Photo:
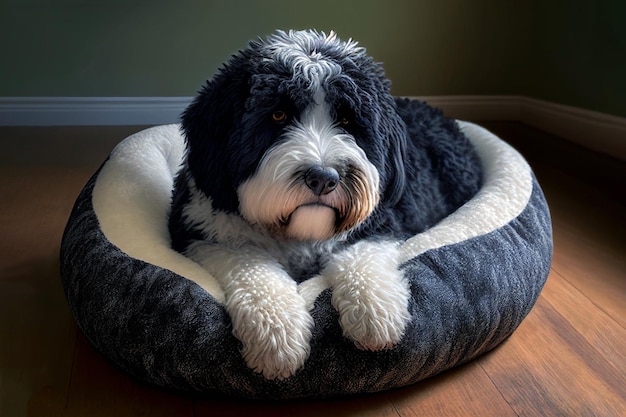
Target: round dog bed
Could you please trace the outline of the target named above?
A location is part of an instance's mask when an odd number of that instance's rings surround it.
[[[311,355],[302,369],[286,380],[268,380],[248,368],[240,354],[240,343],[231,333],[230,320],[222,303],[224,295],[216,281],[197,264],[169,248],[167,218],[174,177],[184,155],[184,141],[177,125],[158,126],[138,133],[121,142],[81,192],[69,219],[61,246],[61,272],[67,299],[83,333],[107,358],[138,379],[176,390],[203,392],[217,391],[240,397],[263,399],[282,399],[304,397],[326,397],[378,391],[408,385],[475,358],[500,344],[513,332],[534,305],[548,274],[552,252],[551,226],[548,208],[541,190],[529,166],[515,150],[483,128],[466,122],[458,122],[477,150],[483,165],[485,183],[475,197],[434,227],[405,241],[402,250],[402,269],[409,280],[412,294],[409,309],[412,316],[402,341],[392,349],[374,352],[358,350],[353,343],[343,337],[337,314],[331,305],[331,291],[314,278],[299,285],[307,285],[315,323],[311,343]]]

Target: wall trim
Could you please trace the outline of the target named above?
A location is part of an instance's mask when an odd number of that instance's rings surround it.
[[[619,159],[626,161],[626,118],[522,96],[432,96],[428,97],[420,97],[435,106],[441,108],[448,117],[473,121],[514,121],[521,122],[541,130],[571,141],[595,151],[607,154]]]
[[[182,111],[191,101],[193,97],[0,97],[0,126],[77,126],[142,125],[164,124],[177,122]]]
[[[424,96],[418,97],[443,110],[448,117],[472,121],[518,121],[585,146],[593,150],[626,160],[626,118],[601,113],[523,96],[508,95],[476,96]],[[181,111],[191,102],[193,97],[0,97],[0,126],[80,126],[113,125],[152,125],[178,122]]]
[[[579,108],[528,98],[524,98],[520,120],[529,125],[544,131],[569,140],[596,151],[607,154],[620,159],[626,161],[626,118],[614,116]]]

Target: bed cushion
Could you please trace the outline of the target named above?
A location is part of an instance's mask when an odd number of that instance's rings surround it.
[[[329,397],[379,391],[408,385],[468,361],[496,347],[516,329],[535,303],[548,275],[552,253],[551,225],[548,207],[533,172],[519,153],[487,130],[468,122],[457,122],[474,145],[483,165],[484,183],[477,195],[434,227],[407,240],[402,247],[402,270],[410,282],[412,296],[409,307],[411,318],[402,341],[392,349],[374,352],[360,350],[342,336],[337,313],[331,305],[331,290],[321,281],[309,280],[299,285],[308,285],[315,325],[311,342],[311,354],[304,367],[286,380],[268,380],[247,367],[240,353],[240,343],[231,333],[230,320],[223,305],[224,295],[216,281],[196,263],[169,248],[167,218],[174,177],[184,156],[184,142],[178,125],[163,125],[144,130],[123,140],[84,187],[69,218],[61,246],[61,275],[67,299],[82,331],[98,350],[120,368],[142,381],[176,390],[199,392],[220,392],[239,397],[270,400],[309,397]]]

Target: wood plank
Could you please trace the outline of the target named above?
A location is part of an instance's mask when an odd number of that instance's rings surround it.
[[[184,396],[140,383],[113,366],[101,354],[96,351],[83,334],[79,333],[77,339],[76,350],[72,373],[72,380],[67,402],[67,414],[73,416],[108,417],[112,416],[119,417],[144,415],[152,417],[193,416],[192,400]]]
[[[426,380],[414,387],[410,387],[403,390],[395,391],[390,394],[394,407],[401,416],[410,416],[414,417],[429,416],[453,417],[458,416],[487,416],[491,415],[501,417],[516,416],[515,413],[478,362],[474,361]]]
[[[106,158],[115,145],[128,136],[143,129],[148,126],[76,126],[16,127],[1,126],[0,132],[3,142],[2,153],[0,153],[0,166],[25,167],[49,167],[53,166],[73,169],[80,168],[94,172]]]
[[[487,355],[479,360],[487,373],[507,401],[519,416],[555,416],[559,415],[576,416],[623,416],[626,411],[626,393],[623,382],[623,375],[610,363],[597,352],[585,339],[549,302],[545,297],[541,296],[533,310],[507,343],[501,347],[492,355]],[[552,274],[549,279],[561,279],[558,275]]]
[[[604,240],[581,238],[581,232],[560,226],[560,221],[555,224],[554,242],[555,250],[553,261],[553,269],[566,278],[576,288],[594,301],[597,306],[626,329],[626,245],[618,241],[610,240],[609,236]]]
[[[68,170],[50,169],[13,169],[0,169],[0,195],[7,196],[0,207],[0,316],[0,415],[14,416],[31,415],[53,416],[64,407],[70,382],[71,368],[76,328],[61,287],[58,256],[62,230],[74,197],[68,197],[79,187],[80,175],[59,175]],[[60,187],[56,180],[63,181]]]
[[[587,297],[593,299],[595,304],[603,311],[626,329],[626,227],[623,227],[623,212],[612,206],[610,200],[598,203],[607,210],[603,213],[597,213],[594,208],[575,208],[570,205],[569,209],[558,204],[552,204],[554,219],[554,252],[552,268],[568,280],[571,284]],[[584,213],[576,215],[571,212],[584,209]]]
[[[567,320],[568,326],[572,326],[603,358],[614,366],[618,372],[626,376],[626,349],[624,349],[624,341],[626,341],[626,329],[610,316],[605,313],[600,306],[588,298],[559,273],[555,271],[547,282],[542,294],[559,314]]]
[[[72,169],[53,167],[0,167],[0,195],[7,196],[0,206],[0,268],[20,267],[40,258],[54,257],[58,259],[61,237],[71,210],[78,194],[90,176],[89,172],[83,169]]]
[[[0,283],[0,373],[2,404],[0,415],[15,416],[26,415],[26,410],[51,410],[37,415],[52,415],[52,410],[64,406],[70,379],[73,346],[76,333],[76,327],[62,292],[58,275],[58,263],[53,260],[38,260],[29,265],[16,268],[10,272],[4,269]]]

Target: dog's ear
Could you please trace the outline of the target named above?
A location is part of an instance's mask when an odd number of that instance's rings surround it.
[[[388,117],[381,124],[382,133],[387,139],[386,172],[387,176],[386,187],[384,191],[384,203],[391,207],[398,203],[404,192],[406,183],[405,167],[404,163],[407,145],[407,138],[406,129],[404,123],[396,111],[395,106],[391,106]]]
[[[353,96],[353,102],[349,104],[367,127],[369,134],[382,140],[378,142],[377,159],[381,164],[384,171],[384,181],[382,185],[382,204],[391,207],[395,206],[400,200],[404,192],[406,184],[405,166],[404,162],[407,145],[407,135],[406,126],[397,108],[396,100],[391,94],[391,82],[386,78],[382,64],[376,62],[363,50],[355,55],[351,55],[347,63],[343,63],[344,72],[350,76],[350,82],[342,85],[344,89],[344,94],[348,92],[347,96]]]
[[[240,121],[244,110],[245,100],[249,93],[247,71],[243,68],[234,68],[240,61],[233,59],[219,71],[214,78],[206,83],[193,101],[183,113],[181,117],[181,126],[187,142],[187,166],[199,189],[212,198],[214,207],[228,211],[237,211],[238,203],[236,192],[233,188],[233,183],[228,166],[227,150],[230,137],[233,133],[233,129]]]

